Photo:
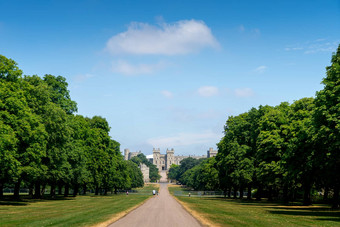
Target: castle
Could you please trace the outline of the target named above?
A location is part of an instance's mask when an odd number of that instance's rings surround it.
[[[193,155],[185,156],[175,156],[174,153],[174,149],[169,150],[169,149],[166,150],[166,154],[162,154],[160,153],[160,149],[158,147],[157,149],[153,148],[153,155],[151,156],[147,156],[148,160],[155,165],[156,165],[159,171],[169,170],[172,164],[180,165],[180,162],[184,159],[189,157],[197,159],[204,158],[208,158],[213,157],[217,155],[217,151],[210,147],[208,151],[207,150],[207,155],[197,156],[191,156]],[[130,152],[129,149],[125,149],[124,152],[124,156],[125,160],[129,160],[133,157],[138,156],[136,155],[141,154],[141,151],[135,152]]]

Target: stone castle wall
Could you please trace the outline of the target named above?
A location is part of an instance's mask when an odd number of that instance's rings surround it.
[[[197,156],[193,155],[185,156],[175,156],[174,153],[175,152],[173,148],[171,150],[167,149],[165,154],[161,154],[160,149],[158,148],[153,148],[153,153],[152,157],[148,160],[153,163],[157,167],[159,171],[168,170],[169,170],[172,164],[180,165],[180,162],[184,159],[190,157],[196,159],[213,157],[217,155],[217,151],[210,147],[208,151],[207,150],[207,155]],[[124,156],[125,160],[130,160],[131,158],[136,156],[141,153],[141,151],[135,152],[130,152],[129,149],[125,149],[124,152]]]

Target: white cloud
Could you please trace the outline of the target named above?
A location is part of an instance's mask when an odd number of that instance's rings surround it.
[[[214,96],[218,94],[219,90],[217,87],[211,86],[204,86],[198,89],[198,93],[200,96],[207,97]]]
[[[117,72],[126,75],[133,75],[146,74],[150,74],[165,67],[165,64],[162,62],[160,62],[156,64],[138,64],[134,65],[122,60],[120,60],[118,61],[113,63],[112,66],[112,70],[113,72]]]
[[[311,54],[321,52],[332,52],[336,51],[337,45],[338,47],[339,40],[335,41],[327,41],[326,39],[322,38],[311,41],[308,41],[304,43],[300,44],[292,45],[286,47],[285,50],[286,51],[302,51],[306,54]]]
[[[147,142],[148,143],[154,147],[168,147],[185,146],[197,144],[202,144],[214,142],[215,143],[220,140],[223,135],[224,134],[218,134],[211,131],[204,131],[206,132],[198,133],[185,133],[183,132],[171,137],[160,137],[148,139]]]
[[[235,89],[235,95],[238,97],[249,97],[254,96],[254,91],[250,88],[238,88],[240,89]]]
[[[75,75],[77,76],[73,77],[73,79],[76,83],[80,83],[90,78],[94,77],[94,75],[90,74],[81,74],[79,75]]]
[[[261,73],[260,74],[265,72],[267,70],[267,66],[261,66],[257,67],[254,71],[257,73]]]
[[[164,90],[162,91],[161,92],[161,93],[164,97],[169,98],[173,98],[173,93],[169,91],[165,90]]]
[[[203,21],[191,20],[182,20],[172,24],[163,23],[158,26],[154,26],[144,23],[131,23],[127,31],[118,34],[110,38],[107,43],[106,48],[111,54],[134,54],[138,55],[143,54],[152,54],[169,55],[184,54],[196,52],[205,47],[211,47],[216,48],[220,46],[212,34],[210,29]]]

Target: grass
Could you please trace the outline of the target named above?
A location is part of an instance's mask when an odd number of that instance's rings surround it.
[[[211,198],[182,196],[176,198],[197,215],[199,219],[207,220],[211,226],[340,226],[340,210],[331,210],[328,205],[307,206],[285,205],[277,203],[272,203],[264,201],[260,202],[255,201],[237,200],[222,198]],[[176,186],[172,186],[168,188],[172,195],[175,191],[185,191],[185,189]]]
[[[144,193],[138,194],[131,194],[127,195],[123,194],[103,196],[96,196],[92,195],[72,197],[65,198],[59,197],[56,199],[43,200],[23,199],[20,201],[12,201],[4,200],[0,201],[0,226],[88,226],[100,223],[110,219],[115,215],[131,208],[141,203],[152,196],[151,189],[155,189],[159,186],[155,184],[148,184],[141,191],[149,192],[148,194]]]

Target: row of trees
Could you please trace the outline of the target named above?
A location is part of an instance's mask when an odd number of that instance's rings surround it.
[[[316,98],[303,98],[291,104],[284,102],[277,106],[260,106],[240,115],[229,117],[224,127],[225,135],[218,144],[218,155],[214,158],[208,159],[183,173],[179,177],[171,175],[182,167],[173,166],[170,170],[169,176],[196,189],[211,190],[221,189],[230,196],[232,190],[240,192],[239,196],[243,198],[243,191],[247,190],[249,200],[255,188],[257,198],[266,197],[271,200],[275,197],[287,201],[295,200],[301,192],[305,206],[311,204],[311,191],[322,192],[325,200],[332,194],[333,208],[339,208],[340,170],[340,44],[337,52],[332,57],[332,65],[326,68],[327,76],[323,79],[324,89],[316,93]]]
[[[196,159],[190,157],[182,160],[180,165],[173,164],[170,169],[168,174],[168,178],[175,180],[183,184],[196,190],[202,190],[206,191],[217,190],[219,189],[219,185],[218,172],[216,168],[216,161],[214,157],[207,159],[206,158]]]
[[[70,97],[65,78],[60,76],[46,75],[42,78],[35,75],[31,76],[24,76],[21,70],[17,67],[17,63],[12,60],[0,55],[0,184],[0,197],[3,192],[3,186],[14,186],[14,195],[18,198],[21,185],[30,188],[30,193],[38,199],[47,184],[51,189],[51,195],[55,196],[57,187],[60,194],[63,187],[65,196],[69,195],[69,189],[72,188],[75,196],[81,189],[84,193],[89,189],[93,189],[97,195],[102,190],[105,194],[110,190],[115,190],[143,186],[143,178],[136,164],[124,161],[120,151],[120,144],[109,136],[110,127],[106,119],[96,116],[89,118],[74,114],[77,110],[77,105]]]

